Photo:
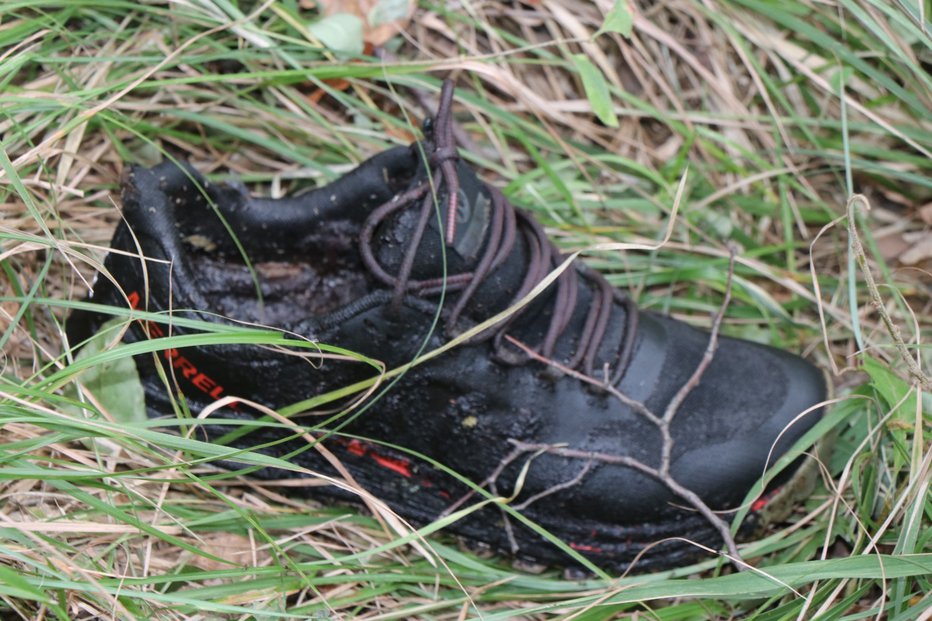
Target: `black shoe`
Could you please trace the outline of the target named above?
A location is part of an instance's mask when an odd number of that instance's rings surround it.
[[[101,304],[136,307],[221,323],[218,315],[272,325],[380,360],[391,370],[441,345],[520,300],[563,260],[532,217],[508,204],[499,191],[482,183],[456,154],[451,125],[452,86],[445,84],[437,117],[425,127],[425,141],[383,152],[328,186],[282,200],[250,198],[243,189],[204,181],[192,168],[166,162],[151,169],[131,168],[122,183],[125,221],[117,229],[105,264],[121,288],[101,278],[92,298]],[[529,305],[466,343],[409,370],[389,392],[325,441],[357,481],[405,517],[424,524],[462,503],[472,489],[414,454],[434,459],[498,496],[518,495],[509,504],[602,567],[621,568],[657,540],[682,537],[714,548],[722,545],[718,531],[693,505],[646,470],[661,468],[664,444],[657,420],[696,370],[710,342],[710,335],[666,316],[638,311],[625,295],[578,262]],[[669,474],[715,511],[735,509],[766,470],[820,418],[820,410],[795,420],[827,395],[822,373],[796,355],[753,343],[721,336],[713,360],[670,422]],[[175,389],[195,413],[220,397],[235,396],[280,408],[373,376],[371,365],[326,359],[313,366],[296,356],[251,346],[211,346],[136,357],[151,416],[171,415]],[[544,562],[568,563],[566,553],[493,505],[453,524],[449,530],[499,549]],[[748,523],[766,519],[806,492],[809,471],[797,465],[786,470],[765,497],[754,504]],[[698,549],[679,538],[649,548],[638,568],[679,565],[695,556]],[[335,472],[303,439],[277,445],[277,454],[304,448],[292,461],[319,471]],[[109,315],[80,312],[69,323],[73,343],[96,331]],[[254,446],[279,438],[266,428],[235,440],[237,446]],[[254,267],[263,295],[259,302],[254,281],[229,231],[234,232]],[[127,342],[145,339],[147,327],[138,322],[125,334]],[[223,408],[226,418],[251,417],[248,407]],[[313,493],[346,497],[338,488],[308,487]],[[177,385],[168,390],[155,365],[162,365]],[[220,425],[207,428],[215,440],[231,429]],[[147,324],[153,338],[166,332],[156,324]],[[138,260],[136,240],[147,262]]]

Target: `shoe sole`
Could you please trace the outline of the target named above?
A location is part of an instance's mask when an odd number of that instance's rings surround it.
[[[649,524],[622,526],[604,523],[574,521],[566,524],[551,523],[542,525],[572,548],[605,570],[625,572],[634,561],[636,571],[651,571],[689,564],[708,556],[702,546],[717,549],[721,547],[721,538],[716,528],[698,513],[681,512],[670,519]],[[449,527],[448,531],[457,535],[466,549],[497,553],[514,559],[519,570],[523,564],[565,566],[574,564],[554,544],[511,520],[512,532],[508,536],[502,512],[496,506],[481,510]],[[751,541],[772,525],[784,521],[802,501],[811,494],[819,478],[820,466],[830,456],[834,440],[834,433],[820,439],[787,481],[754,503],[739,532],[739,541]],[[378,496],[378,490],[396,486],[399,479],[412,481],[410,470],[414,462],[404,455],[367,442],[353,441],[330,446],[355,478],[367,481],[367,487]],[[453,498],[432,484],[424,484],[415,484],[406,502],[389,503],[396,512],[417,524],[428,524],[437,518],[436,505],[452,502]],[[358,506],[358,500],[338,492],[339,499]],[[315,490],[330,495],[323,487]],[[516,552],[512,547],[512,542],[519,546]]]

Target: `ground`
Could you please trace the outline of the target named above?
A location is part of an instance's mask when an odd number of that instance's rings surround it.
[[[0,339],[3,365],[0,386],[0,616],[7,619],[200,618],[532,619],[927,618],[932,602],[929,340],[932,333],[932,78],[928,7],[920,2],[868,0],[536,1],[443,3],[270,1],[102,2],[56,3],[35,0],[0,5]],[[286,490],[242,479],[211,479],[204,446],[133,417],[132,378],[112,389],[128,357],[111,341],[76,362],[61,330],[62,320],[89,292],[119,217],[118,183],[126,163],[152,164],[166,155],[185,158],[216,179],[234,175],[252,191],[274,196],[329,181],[373,153],[417,137],[421,120],[433,109],[442,77],[455,79],[458,139],[485,180],[500,186],[512,202],[535,213],[564,251],[585,250],[604,242],[651,245],[671,235],[654,251],[589,251],[587,260],[644,306],[708,328],[726,290],[729,243],[739,248],[723,332],[799,352],[830,372],[836,390],[831,422],[839,437],[815,495],[790,518],[740,551],[757,571],[736,573],[722,560],[650,575],[565,575],[558,568],[531,574],[502,557],[484,559],[448,538],[397,534],[361,509],[325,507],[289,498]]]

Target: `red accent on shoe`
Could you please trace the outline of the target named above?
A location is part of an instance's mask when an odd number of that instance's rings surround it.
[[[373,451],[371,455],[372,459],[381,466],[391,470],[407,478],[411,478],[413,474],[411,470],[411,462],[402,458],[395,458],[379,454]]]
[[[411,461],[404,458],[385,455],[380,453],[370,444],[357,439],[338,439],[337,442],[345,447],[348,452],[358,457],[368,456],[380,466],[393,471],[407,478],[411,478],[413,474],[411,467]],[[430,482],[425,486],[430,486]]]
[[[751,507],[751,511],[756,512],[760,511],[777,495],[781,488],[779,487],[775,489],[762,496],[752,503]]]
[[[201,371],[186,357],[180,353],[177,348],[163,350],[163,356],[173,369],[180,371],[180,375],[196,388],[209,396],[214,400],[219,399],[224,392],[224,387],[214,379]],[[161,338],[165,336],[165,332],[162,326],[158,323],[146,320],[138,320],[148,338]],[[136,310],[140,308],[141,297],[138,291],[133,291],[128,294],[127,298],[132,309]],[[237,409],[237,403],[229,403],[228,408]]]
[[[354,455],[361,457],[367,453],[368,447],[360,441],[355,439],[353,439],[345,444],[347,451]]]

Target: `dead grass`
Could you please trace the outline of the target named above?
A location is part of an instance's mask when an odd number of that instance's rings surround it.
[[[797,525],[748,549],[766,567],[875,549],[898,554],[928,552],[930,432],[927,393],[920,397],[848,251],[843,217],[848,196],[861,192],[872,206],[859,222],[869,269],[879,283],[880,301],[924,370],[932,326],[932,206],[928,31],[910,24],[907,10],[871,2],[794,2],[785,8],[748,1],[636,2],[631,36],[596,33],[612,3],[562,0],[422,5],[384,62],[337,63],[292,24],[315,16],[288,3],[257,3],[247,19],[217,1],[171,4],[10,5],[0,8],[0,264],[2,358],[0,476],[0,569],[2,614],[11,618],[163,618],[270,617],[463,619],[467,618],[604,619],[637,611],[652,619],[654,605],[599,599],[618,594],[600,581],[564,582],[561,575],[527,576],[500,560],[483,561],[435,539],[429,549],[389,544],[398,536],[357,511],[289,499],[288,487],[209,480],[221,471],[175,463],[175,452],[102,423],[75,420],[64,411],[60,388],[42,381],[70,364],[62,344],[63,301],[85,298],[119,217],[116,190],[124,163],[157,161],[162,151],[186,158],[207,174],[236,174],[258,191],[278,194],[326,181],[389,144],[405,143],[436,97],[437,77],[450,75],[459,83],[457,114],[474,163],[517,204],[535,211],[565,249],[579,249],[603,242],[653,243],[664,229],[679,178],[689,168],[687,198],[670,242],[656,253],[593,253],[592,263],[648,306],[706,326],[724,290],[729,238],[741,244],[732,305],[722,330],[800,351],[825,367],[846,370],[834,379],[846,410],[835,460],[825,466],[828,489],[815,496]],[[930,603],[921,581],[857,581],[833,577],[806,587],[785,618],[865,610],[876,618],[918,619]],[[663,604],[670,619],[777,613],[780,598],[763,604],[728,595],[681,599],[672,583]],[[602,73],[612,93],[618,128],[598,122],[570,58],[583,53]],[[858,369],[864,355],[876,358],[901,384]],[[264,38],[281,43],[277,51],[258,45]],[[896,409],[914,394],[912,413]],[[675,573],[643,578],[659,584]]]

